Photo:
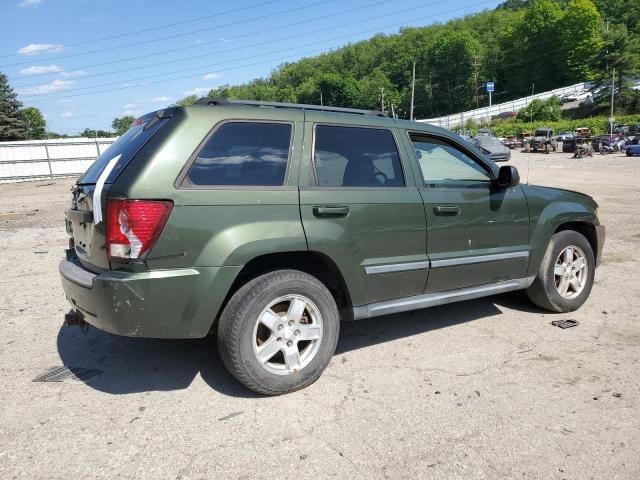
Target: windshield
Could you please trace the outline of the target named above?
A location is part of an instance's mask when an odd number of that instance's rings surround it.
[[[534,136],[538,136],[545,137],[549,134],[549,131],[547,130],[537,130]]]

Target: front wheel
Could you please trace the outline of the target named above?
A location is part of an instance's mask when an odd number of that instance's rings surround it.
[[[582,235],[576,231],[566,230],[553,235],[534,281],[526,292],[533,303],[542,308],[556,312],[568,312],[576,310],[584,304],[589,295],[593,285],[595,269],[595,257],[589,241]]]
[[[294,270],[279,270],[262,275],[252,280],[239,289],[229,301],[220,318],[218,328],[218,343],[220,355],[225,365],[233,376],[253,391],[267,395],[278,395],[304,388],[317,380],[333,356],[339,335],[339,314],[334,298],[326,287],[313,276]]]

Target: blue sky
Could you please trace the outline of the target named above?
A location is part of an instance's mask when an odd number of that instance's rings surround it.
[[[200,0],[171,1],[111,0],[2,0],[3,31],[0,35],[0,71],[6,74],[24,105],[39,107],[45,116],[49,130],[73,135],[86,127],[108,129],[114,117],[126,114],[137,115],[163,107],[191,93],[205,95],[211,88],[226,84],[236,84],[267,75],[280,64],[316,54],[370,37],[376,33],[396,33],[401,26],[419,26],[443,21],[496,6],[499,0],[238,0],[234,2],[219,2]]]

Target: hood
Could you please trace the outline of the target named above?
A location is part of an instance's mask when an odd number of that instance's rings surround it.
[[[568,201],[576,201],[580,203],[588,202],[593,209],[598,207],[597,202],[590,196],[584,193],[578,191],[560,188],[528,184],[523,184],[523,188],[525,189],[525,193],[530,192],[549,199],[549,200]]]

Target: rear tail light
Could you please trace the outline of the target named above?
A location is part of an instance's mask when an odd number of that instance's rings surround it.
[[[173,207],[173,203],[169,201],[143,200],[107,200],[106,235],[106,246],[108,257],[118,259],[135,259],[140,258],[148,253],[155,243],[164,227]]]

